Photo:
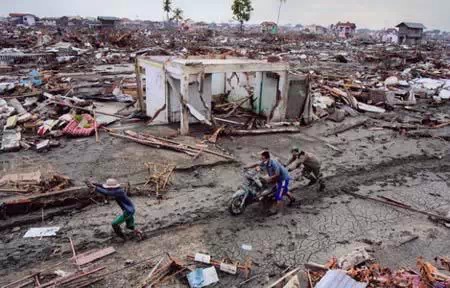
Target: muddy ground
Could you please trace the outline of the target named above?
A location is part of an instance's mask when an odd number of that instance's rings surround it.
[[[345,123],[318,122],[298,134],[289,134],[224,138],[219,140],[218,145],[236,157],[237,163],[226,163],[218,157],[203,155],[194,162],[187,155],[151,148],[101,134],[102,145],[95,144],[94,138],[68,140],[60,147],[43,154],[30,151],[0,155],[3,172],[32,169],[54,170],[65,174],[80,182],[88,177],[94,177],[100,181],[112,176],[134,183],[142,182],[146,175],[145,162],[174,162],[178,167],[164,200],[159,201],[153,196],[133,196],[137,209],[137,225],[145,231],[146,239],[141,242],[130,240],[125,243],[112,236],[110,222],[120,211],[115,203],[94,203],[80,210],[73,210],[68,214],[44,220],[45,222],[11,228],[0,234],[0,286],[20,277],[32,270],[39,270],[71,257],[70,236],[79,251],[110,246],[114,246],[118,252],[101,261],[110,272],[122,269],[108,276],[95,287],[135,287],[151,269],[142,265],[125,270],[127,260],[138,261],[167,252],[181,258],[199,251],[208,253],[217,258],[227,257],[242,261],[250,255],[254,263],[252,274],[259,276],[243,287],[260,287],[280,276],[283,270],[311,261],[323,263],[332,256],[342,256],[361,246],[369,247],[379,262],[390,267],[413,266],[418,255],[430,259],[448,254],[450,231],[446,226],[418,213],[350,196],[346,192],[355,192],[374,197],[382,195],[394,198],[416,208],[445,215],[450,212],[450,191],[449,187],[450,159],[448,142],[440,138],[410,138],[390,129],[370,130],[370,124],[334,136],[322,137],[336,127],[360,120],[368,116],[346,119]],[[258,206],[249,207],[243,216],[231,217],[227,211],[227,201],[241,182],[241,164],[257,160],[257,151],[270,148],[274,156],[286,161],[291,145],[297,145],[321,157],[326,183],[326,191],[318,192],[316,186],[294,190],[299,200],[294,207],[286,208],[283,213],[272,217],[266,217]],[[57,237],[38,239],[22,239],[26,229],[42,225],[62,227]],[[215,287],[233,287],[245,280],[242,276],[236,277],[220,274],[221,282]],[[151,128],[153,133],[168,134],[175,132],[168,127]],[[318,136],[343,152],[336,151],[317,138]],[[242,244],[252,245],[252,251],[241,250]],[[415,236],[419,237],[411,242],[403,243]],[[196,141],[191,137],[179,140]],[[166,287],[181,287],[168,283]],[[137,124],[133,129],[142,130]],[[66,263],[61,269],[69,269]]]

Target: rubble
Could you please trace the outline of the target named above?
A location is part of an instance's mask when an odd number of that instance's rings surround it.
[[[85,287],[104,279],[117,269],[131,269],[139,265],[146,265],[125,278],[136,282],[116,285],[143,287],[163,286],[169,282],[178,282],[195,287],[215,283],[224,287],[234,287],[223,279],[246,278],[238,287],[258,287],[263,282],[271,287],[300,287],[298,264],[323,252],[317,243],[327,242],[327,247],[334,247],[348,240],[321,231],[313,236],[315,243],[307,243],[310,231],[292,231],[281,224],[289,233],[289,243],[252,243],[253,238],[238,233],[248,221],[268,222],[274,227],[281,223],[256,217],[230,222],[230,228],[223,231],[222,207],[225,189],[231,190],[238,173],[231,174],[229,183],[221,183],[224,170],[238,170],[237,164],[254,157],[250,149],[274,148],[274,155],[283,159],[286,148],[297,141],[308,148],[312,147],[336,160],[324,171],[327,175],[355,167],[337,177],[353,186],[356,182],[350,179],[365,169],[370,170],[372,161],[386,162],[386,167],[397,161],[403,149],[413,151],[411,158],[432,157],[437,159],[447,152],[438,143],[450,140],[450,117],[448,109],[450,94],[450,69],[447,43],[433,42],[412,46],[398,45],[350,35],[319,35],[296,31],[267,35],[257,32],[238,34],[230,27],[189,31],[160,27],[158,23],[138,21],[135,26],[101,27],[89,24],[21,27],[0,22],[0,123],[2,167],[0,178],[1,216],[0,230],[6,232],[1,244],[7,248],[26,231],[23,226],[32,224],[40,228],[62,227],[55,237],[41,240],[42,248],[34,246],[29,250],[16,246],[18,256],[34,249],[43,251],[38,261],[52,259],[61,245],[61,238],[77,234],[80,225],[67,225],[66,219],[80,213],[89,220],[86,245],[110,244],[111,239],[93,218],[103,219],[109,209],[100,210],[103,198],[92,195],[85,186],[77,186],[90,176],[111,177],[113,173],[139,181],[130,194],[138,199],[138,208],[145,210],[136,218],[154,237],[163,235],[162,229],[173,235],[193,224],[197,238],[185,238],[194,247],[219,251],[217,260],[206,254],[187,255],[185,261],[169,255],[159,255],[140,261],[111,247],[94,249],[77,255],[74,247],[69,269],[58,267],[58,272],[36,273],[16,283],[28,287]],[[450,285],[448,275],[424,259],[419,259],[416,270],[405,267],[397,270],[381,267],[364,248],[319,267],[320,272],[307,272],[309,287],[328,287],[338,279],[356,287],[442,287]],[[450,219],[437,210],[440,206],[417,206],[395,196],[372,196],[332,187],[323,195],[302,186],[301,202],[287,223],[297,223],[292,217],[299,217],[307,227],[317,212],[310,207],[344,204],[349,211],[353,198],[368,200],[390,211],[387,226],[403,213],[424,215],[444,230]],[[26,165],[58,165],[65,153],[71,153],[63,167],[47,173],[18,171]],[[255,244],[244,252],[258,255],[257,261],[237,258],[233,240]],[[395,249],[436,237],[430,229],[425,237],[415,233],[398,243]],[[140,252],[156,250],[176,238],[162,238],[139,245]],[[5,263],[14,269],[21,261],[14,252],[5,252]],[[307,256],[297,256],[290,247],[304,243]],[[279,258],[286,258],[280,269],[269,276],[263,274],[278,264]],[[303,133],[307,128],[328,127],[314,135]],[[222,169],[198,168],[231,162],[235,163]],[[421,166],[408,172],[411,178],[427,170]],[[438,258],[440,265],[448,269],[450,261],[443,255]],[[349,145],[347,135],[358,135],[358,145]],[[266,224],[257,223],[246,233],[259,232]],[[113,259],[108,264],[93,264],[109,255]],[[62,172],[84,170],[71,179]],[[218,222],[210,234],[201,226]],[[187,249],[169,246],[171,255]],[[339,193],[351,199],[328,200]],[[216,182],[207,183],[205,173],[211,173]],[[207,157],[221,160],[211,164],[202,162]],[[447,177],[444,163],[439,169],[443,178]],[[437,142],[412,142],[414,137]],[[277,253],[289,246],[289,256]],[[210,201],[218,202],[217,206],[201,206]],[[184,189],[189,190],[180,196],[172,192]],[[428,146],[433,146],[435,154],[429,156]],[[260,283],[249,283],[259,277],[264,278]],[[250,276],[252,268],[262,273]],[[134,254],[136,247],[132,246],[126,251]],[[168,208],[160,208],[161,202],[167,202]],[[214,244],[216,237],[227,240]],[[96,209],[80,209],[92,204]],[[148,194],[156,195],[157,200],[149,199]],[[182,205],[181,210],[165,212]],[[50,217],[56,223],[43,223]],[[117,268],[126,259],[127,266]],[[396,185],[407,180],[395,179]],[[257,238],[271,237],[256,233]],[[367,167],[356,167],[360,161]],[[246,147],[254,139],[257,144]],[[367,219],[367,215],[351,215]],[[385,176],[370,180],[374,183]],[[93,159],[92,152],[101,156]]]
[[[373,260],[363,265],[352,265],[344,269],[337,263],[336,258],[332,258],[325,266],[310,263],[304,265],[315,271],[311,273],[311,277],[314,287],[329,287],[330,283],[340,283],[343,285],[338,287],[373,287],[447,287],[450,283],[450,270],[446,269],[447,273],[443,272],[439,272],[437,268],[432,264],[419,257],[417,260],[417,271],[411,268],[406,267],[396,270],[392,270],[377,263]],[[444,259],[441,263],[446,263]]]

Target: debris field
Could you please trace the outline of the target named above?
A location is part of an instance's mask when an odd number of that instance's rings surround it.
[[[207,287],[333,287],[330,283],[346,283],[339,287],[450,287],[450,153],[450,55],[448,43],[428,40],[416,45],[389,44],[357,37],[343,39],[333,36],[291,31],[273,34],[219,27],[186,31],[145,22],[134,26],[92,27],[87,25],[23,27],[0,21],[0,287]],[[253,204],[239,217],[228,214],[229,201],[244,181],[243,166],[259,160],[260,150],[267,150],[282,163],[288,161],[293,145],[320,157],[325,190],[309,184],[298,171],[292,171],[289,189],[298,200],[274,216],[267,216],[262,207]],[[120,212],[116,202],[90,190],[85,181],[105,182],[109,178],[116,178],[136,206],[136,227],[143,231],[142,241],[127,232],[125,241],[113,234],[110,221]]]

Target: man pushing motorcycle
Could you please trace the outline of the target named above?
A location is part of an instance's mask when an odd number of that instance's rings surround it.
[[[274,215],[278,213],[282,207],[283,196],[285,195],[290,199],[289,205],[291,205],[297,200],[293,196],[288,190],[289,182],[290,178],[288,170],[275,159],[271,159],[269,151],[263,151],[260,153],[261,161],[256,163],[245,166],[244,169],[249,169],[258,167],[266,170],[268,175],[268,176],[263,179],[268,183],[277,183],[275,196],[276,204],[275,210],[270,211],[270,215]]]

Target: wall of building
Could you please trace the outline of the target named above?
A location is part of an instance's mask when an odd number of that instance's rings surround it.
[[[26,15],[22,17],[23,24],[31,26],[34,26],[36,24],[36,20],[34,16],[30,15]]]

